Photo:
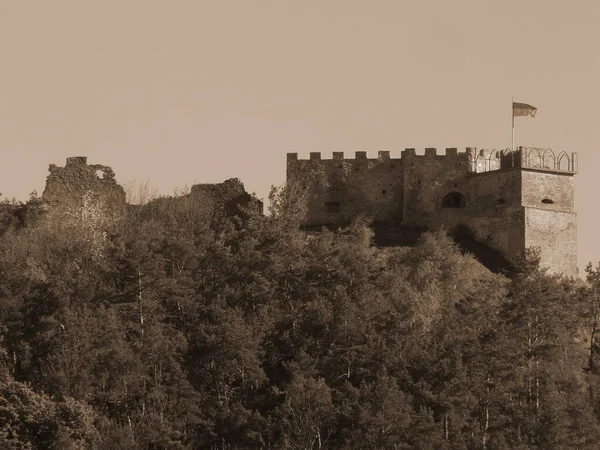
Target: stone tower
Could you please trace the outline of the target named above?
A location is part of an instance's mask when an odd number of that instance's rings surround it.
[[[388,223],[401,228],[437,229],[443,227],[452,232],[460,227],[468,227],[476,240],[497,251],[509,261],[514,262],[521,256],[526,248],[535,246],[541,248],[542,266],[554,272],[576,277],[576,218],[573,201],[573,177],[577,169],[577,154],[555,153],[550,149],[543,149],[519,147],[515,150],[478,150],[468,147],[464,153],[454,148],[446,149],[446,154],[439,154],[435,148],[427,148],[422,156],[413,149],[404,150],[400,158],[390,158],[390,152],[381,151],[377,158],[369,159],[366,152],[356,152],[355,159],[345,159],[342,152],[334,152],[332,159],[321,159],[320,153],[311,153],[308,160],[300,160],[295,153],[287,154],[287,181],[300,183],[308,192],[307,225],[345,225],[360,213],[365,213],[380,223]]]
[[[520,237],[523,241],[523,248],[536,247],[541,248],[541,266],[549,268],[551,272],[560,273],[574,277],[577,275],[577,239],[576,216],[574,208],[574,177],[577,165],[577,154],[567,155],[563,153],[556,157],[551,150],[529,149],[522,149],[521,158],[521,166],[518,170],[520,175],[520,187],[523,227]]]

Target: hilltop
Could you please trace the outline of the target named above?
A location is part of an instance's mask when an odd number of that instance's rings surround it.
[[[464,254],[443,231],[421,233],[410,246],[377,246],[369,221],[360,218],[336,230],[302,231],[307,207],[292,186],[273,190],[268,215],[252,204],[229,210],[216,194],[245,198],[236,180],[176,198],[158,198],[140,205],[115,208],[98,196],[84,192],[77,209],[60,203],[43,207],[44,199],[33,198],[28,206],[11,205],[14,219],[0,236],[0,390],[1,402],[0,447],[9,448],[164,449],[327,448],[370,449],[491,448],[596,448],[600,442],[600,404],[594,393],[600,384],[597,326],[600,268],[590,268],[587,287],[539,268],[540,256],[529,252],[515,267],[511,278],[490,271],[469,254]]]

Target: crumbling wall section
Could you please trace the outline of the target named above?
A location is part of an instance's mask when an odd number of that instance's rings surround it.
[[[45,189],[42,196],[43,201],[47,204],[51,211],[58,212],[81,207],[86,199],[100,201],[110,214],[122,214],[126,205],[126,196],[123,187],[117,184],[113,170],[107,166],[96,164],[88,166],[86,157],[68,157],[64,168],[51,163]]]
[[[211,204],[215,207],[223,208],[223,211],[230,216],[238,216],[244,218],[252,211],[263,214],[263,203],[258,199],[246,191],[242,182],[236,178],[232,178],[221,183],[201,184],[197,184],[192,186],[190,195],[196,198]]]

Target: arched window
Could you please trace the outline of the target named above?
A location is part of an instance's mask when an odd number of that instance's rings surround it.
[[[542,201],[542,203],[547,204],[552,204],[555,202],[552,199],[548,198],[544,198]]]
[[[442,208],[462,208],[466,207],[466,201],[464,196],[458,192],[454,191],[445,195],[442,202]]]

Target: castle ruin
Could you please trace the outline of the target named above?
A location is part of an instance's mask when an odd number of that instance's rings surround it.
[[[65,167],[60,167],[54,164],[50,164],[45,189],[42,196],[42,200],[51,216],[60,218],[72,211],[82,208],[86,200],[91,200],[100,204],[104,213],[115,219],[123,215],[128,206],[125,191],[122,186],[117,183],[113,170],[108,166],[97,164],[88,164],[86,156],[67,157]],[[225,215],[246,217],[247,211],[250,207],[261,213],[263,208],[262,202],[246,192],[243,183],[235,177],[221,183],[205,184],[196,184],[191,187],[191,191],[188,195],[222,209]],[[168,202],[175,199],[167,198]]]
[[[116,183],[114,171],[109,166],[99,165],[87,165],[87,157],[68,157],[64,168],[50,163],[46,185],[42,198],[54,214],[58,212],[63,213],[67,210],[81,207],[86,197],[103,203],[103,209],[108,213],[117,216],[123,213],[126,203],[126,194],[122,186]]]
[[[449,147],[443,155],[434,148],[428,148],[420,155],[413,149],[405,149],[399,158],[390,158],[390,151],[380,151],[377,158],[368,158],[366,152],[356,152],[354,158],[345,158],[343,152],[334,152],[332,159],[322,159],[320,153],[310,153],[310,159],[299,159],[297,153],[287,153],[287,181],[300,183],[307,193],[308,207],[305,226],[346,225],[361,213],[372,217],[376,224],[388,224],[399,229],[446,229],[452,232],[462,227],[470,230],[475,240],[498,252],[509,262],[515,263],[528,247],[539,247],[541,251],[541,265],[552,272],[577,277],[576,236],[573,177],[577,172],[577,153],[555,153],[550,149],[520,147],[514,150],[479,150],[470,147],[463,152]],[[78,207],[86,196],[101,200],[117,216],[123,213],[127,205],[124,189],[116,182],[111,168],[103,165],[88,165],[86,157],[69,157],[64,168],[52,164],[42,199],[52,213]],[[247,193],[239,180],[232,179],[220,184],[199,184],[192,187],[190,196],[209,196],[223,206],[228,214],[239,215],[252,203],[262,211],[262,204]]]
[[[555,153],[550,149],[520,147],[514,150],[480,150],[469,148],[459,153],[456,148],[447,148],[445,154],[439,154],[435,148],[427,148],[422,156],[413,149],[405,149],[399,158],[390,158],[390,151],[380,151],[377,158],[369,159],[366,152],[355,152],[355,159],[345,159],[343,152],[333,152],[333,159],[322,159],[320,153],[310,153],[310,159],[299,159],[297,153],[287,153],[287,181],[300,183],[304,189],[308,189],[308,206],[306,226],[346,225],[360,214],[367,214],[377,223],[388,223],[404,228],[438,229],[443,227],[452,232],[460,227],[467,227],[478,241],[497,251],[510,262],[515,263],[528,247],[538,247],[541,251],[541,266],[548,268],[550,273],[560,273],[573,277],[577,276],[576,237],[576,214],[574,210],[574,196],[573,177],[577,171],[577,154]]]

